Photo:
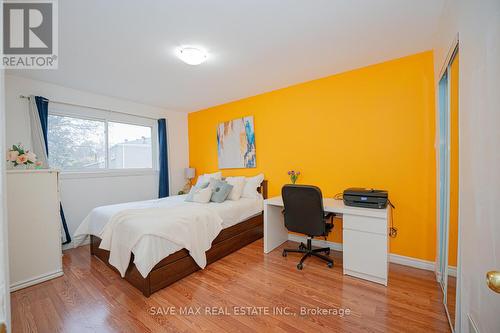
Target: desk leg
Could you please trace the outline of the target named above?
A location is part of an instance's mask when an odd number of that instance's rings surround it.
[[[268,253],[270,252],[283,243],[288,240],[288,230],[285,228],[284,223],[283,216],[281,212],[283,207],[264,204],[264,253]]]

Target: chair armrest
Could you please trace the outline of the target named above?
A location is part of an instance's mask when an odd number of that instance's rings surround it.
[[[328,219],[332,220],[334,216],[335,217],[336,216],[335,213],[329,212],[327,213],[325,213],[324,218],[326,220],[330,220]]]
[[[333,220],[333,219],[336,215],[335,213],[329,212],[324,215],[324,220],[327,225],[332,229],[334,225]]]

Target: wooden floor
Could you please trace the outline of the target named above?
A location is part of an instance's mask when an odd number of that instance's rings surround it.
[[[265,256],[262,251],[263,241],[259,240],[217,262],[146,298],[97,259],[90,256],[88,247],[68,250],[63,257],[65,276],[12,293],[12,332],[241,332],[449,332],[446,315],[440,302],[442,295],[432,272],[391,264],[388,288],[373,283],[342,275],[341,253],[331,253],[336,261],[333,269],[326,268],[326,264],[315,258],[308,259],[302,272],[296,269],[298,255],[290,254],[284,259],[278,249]],[[179,314],[183,307],[193,312]],[[315,313],[301,314],[301,308]],[[290,242],[282,246],[293,247],[295,243]],[[329,313],[318,314],[318,308]],[[344,315],[340,316],[340,309],[344,309]]]

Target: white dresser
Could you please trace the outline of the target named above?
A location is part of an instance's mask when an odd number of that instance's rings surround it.
[[[20,289],[63,275],[62,264],[61,223],[59,212],[59,197],[58,170],[7,170],[7,198],[10,286],[11,292]]]

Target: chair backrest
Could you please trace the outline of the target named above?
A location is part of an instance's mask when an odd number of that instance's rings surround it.
[[[324,217],[324,210],[321,190],[318,187],[309,185],[285,185],[282,189],[282,195],[284,206],[284,216],[285,226],[288,230],[305,234],[311,236],[317,236],[324,235],[326,231],[326,227]]]

